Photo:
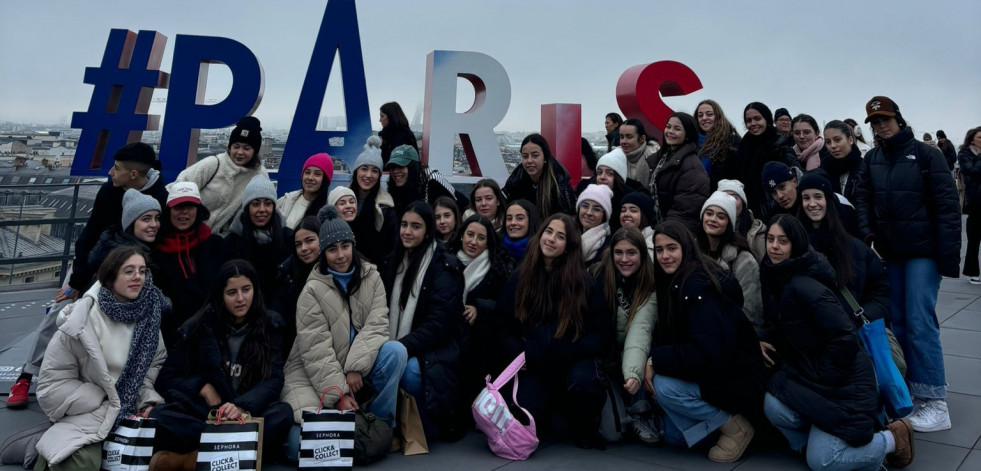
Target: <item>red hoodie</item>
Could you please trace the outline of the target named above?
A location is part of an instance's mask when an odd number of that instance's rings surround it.
[[[160,252],[177,254],[178,262],[186,279],[196,272],[193,259],[190,252],[191,249],[204,242],[210,237],[211,231],[210,227],[204,224],[199,224],[196,230],[192,229],[184,232],[178,232],[164,236],[158,243],[156,247]]]

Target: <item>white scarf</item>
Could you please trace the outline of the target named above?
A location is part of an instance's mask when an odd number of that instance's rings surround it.
[[[654,229],[650,227],[645,227],[642,232],[645,239],[651,260],[655,261],[654,236]]]
[[[585,261],[591,261],[600,249],[610,233],[610,227],[608,222],[605,222],[588,230],[582,234],[582,249]]]
[[[418,298],[427,269],[432,260],[436,247],[436,243],[434,240],[423,255],[404,310],[399,308],[399,300],[401,296],[402,284],[409,261],[409,253],[405,254],[398,268],[395,280],[393,284],[393,291],[390,300],[390,340],[397,340],[406,336],[410,333],[418,300]]]
[[[463,263],[465,267],[464,271],[465,283],[464,299],[466,299],[467,295],[478,285],[482,282],[490,268],[489,251],[485,249],[482,253],[475,258],[471,258],[462,250],[458,251],[457,256],[459,260]]]

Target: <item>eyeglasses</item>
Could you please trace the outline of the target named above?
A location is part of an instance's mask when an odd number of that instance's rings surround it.
[[[579,205],[580,209],[596,213],[604,212],[603,206],[597,205],[592,205],[588,202],[584,202]]]
[[[147,268],[138,268],[140,269],[130,267],[121,271],[120,274],[129,279],[132,279],[138,277],[145,278],[147,274]]]

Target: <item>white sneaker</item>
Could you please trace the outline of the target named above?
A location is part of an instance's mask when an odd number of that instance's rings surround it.
[[[930,400],[925,402],[922,406],[916,409],[909,419],[915,432],[933,432],[951,429],[951,423],[947,403],[943,400]]]
[[[969,279],[969,283],[977,285],[981,285],[981,277],[970,277]]]
[[[662,435],[658,429],[657,425],[654,419],[649,417],[635,417],[632,423],[633,430],[638,439],[645,445],[650,446],[657,444],[662,440]]]

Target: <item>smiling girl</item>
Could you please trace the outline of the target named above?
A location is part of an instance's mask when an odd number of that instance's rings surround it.
[[[569,175],[564,166],[555,159],[545,138],[540,134],[531,134],[524,138],[520,147],[521,163],[511,174],[505,184],[503,191],[508,200],[527,199],[535,204],[539,212],[540,219],[545,219],[555,213],[561,212],[570,215],[575,213],[575,198]]]
[[[664,131],[664,144],[649,164],[653,170],[650,179],[650,187],[659,207],[659,213],[667,220],[676,220],[684,224],[692,231],[696,231],[699,210],[710,193],[708,176],[697,155],[697,126],[693,117],[686,113],[676,112],[667,121]]]
[[[326,203],[330,186],[334,171],[332,157],[326,153],[319,153],[309,157],[304,164],[301,171],[301,188],[297,190],[286,193],[276,201],[277,208],[285,219],[284,226],[290,228],[294,227],[303,217],[314,216]]]
[[[377,264],[383,262],[393,249],[396,238],[398,223],[392,196],[381,186],[381,173],[384,165],[381,156],[381,140],[376,136],[372,136],[367,139],[362,152],[355,161],[352,180],[349,187],[356,195],[358,210],[355,220],[351,225],[357,240],[361,241],[360,250],[366,259]]]
[[[288,242],[291,232],[283,226],[282,219],[276,205],[276,192],[274,184],[263,176],[256,176],[249,183],[243,196],[242,211],[232,225],[226,240],[233,257],[248,260],[259,273],[264,297],[271,300],[274,291],[277,268],[290,254]]]
[[[534,204],[527,200],[519,199],[508,204],[506,208],[505,224],[502,230],[502,244],[505,250],[518,262],[522,260],[526,252],[529,239],[538,231],[540,223],[539,214]]]

